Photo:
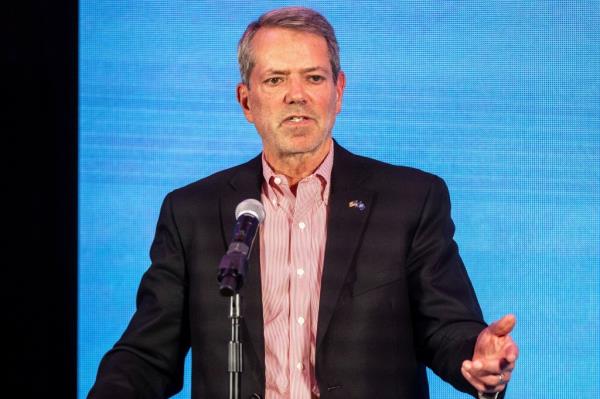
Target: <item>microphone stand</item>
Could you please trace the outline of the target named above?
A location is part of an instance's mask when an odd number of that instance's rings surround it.
[[[243,285],[248,268],[248,259],[260,224],[264,219],[265,215],[263,205],[255,199],[247,199],[238,204],[235,213],[237,219],[233,234],[233,238],[226,253],[220,260],[218,280],[220,284],[220,294],[230,298],[229,318],[231,322],[231,339],[228,345],[229,399],[241,399],[241,374],[243,370],[243,347],[240,338],[240,326],[242,317],[241,304],[242,300],[239,292]]]
[[[231,339],[228,345],[228,362],[229,384],[229,399],[241,399],[241,375],[243,371],[243,346],[240,340],[240,324],[243,317],[241,307],[242,299],[239,291],[243,284],[243,278],[248,266],[248,261],[245,253],[235,252],[230,252],[225,255],[221,261],[218,279],[220,283],[220,291],[222,295],[230,298],[229,318],[231,321]]]
[[[230,306],[229,317],[231,320],[231,339],[228,346],[228,361],[229,383],[229,399],[239,399],[241,395],[241,374],[243,370],[243,360],[242,343],[239,339],[239,332],[240,322],[242,317],[241,312],[241,297],[239,293],[234,294],[236,295],[230,297]]]

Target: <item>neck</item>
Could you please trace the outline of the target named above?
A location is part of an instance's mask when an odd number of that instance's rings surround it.
[[[287,178],[289,186],[294,190],[300,181],[314,172],[323,161],[329,152],[332,144],[331,137],[326,144],[318,148],[313,152],[286,154],[278,154],[274,156],[265,152],[265,158],[275,173],[284,175]]]

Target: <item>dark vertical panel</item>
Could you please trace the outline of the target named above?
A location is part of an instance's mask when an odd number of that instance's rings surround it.
[[[8,330],[9,340],[5,342],[6,360],[3,365],[9,372],[3,379],[9,383],[2,388],[14,392],[13,397],[30,398],[47,397],[74,398],[76,390],[77,212],[77,0],[58,2],[13,2],[3,14],[2,25],[9,30],[4,35],[8,72],[4,77],[5,120],[2,138],[2,187],[4,232],[2,294],[7,317],[2,321],[3,329]]]

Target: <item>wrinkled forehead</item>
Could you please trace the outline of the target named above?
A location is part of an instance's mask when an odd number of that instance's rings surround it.
[[[292,29],[263,27],[257,31],[252,40],[251,50],[254,69],[301,69],[318,68],[331,73],[331,68],[328,49],[326,41],[323,37],[313,33]]]

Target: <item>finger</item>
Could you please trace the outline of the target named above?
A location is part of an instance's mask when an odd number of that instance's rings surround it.
[[[503,379],[503,384],[496,385],[493,381],[485,381],[485,382],[473,375],[463,367],[461,367],[461,372],[464,378],[477,390],[481,392],[492,393],[501,391],[505,389],[506,384]],[[497,383],[499,376],[495,376],[496,378]],[[487,385],[486,382],[490,382]]]
[[[506,335],[510,333],[513,329],[516,323],[516,318],[513,314],[508,314],[488,326],[489,331],[494,335],[501,337]]]
[[[462,364],[462,368],[463,368],[468,371],[473,367],[472,361],[468,360],[464,360]]]
[[[482,383],[477,380],[463,367],[462,366],[461,371],[461,372],[465,379],[478,391],[482,392],[486,392],[486,387]]]
[[[491,374],[497,375],[504,371],[512,371],[515,366],[515,362],[508,362],[505,358],[496,359],[487,359],[483,358],[475,360],[471,363],[472,372],[477,372],[482,375]]]
[[[511,339],[504,352],[506,360],[510,363],[514,363],[518,358],[519,354],[519,350],[517,345]]]
[[[511,372],[502,372],[502,378],[500,378],[500,374],[496,374],[478,375],[471,374],[472,377],[476,379],[481,383],[488,387],[492,387],[495,388],[508,383],[511,377]]]

